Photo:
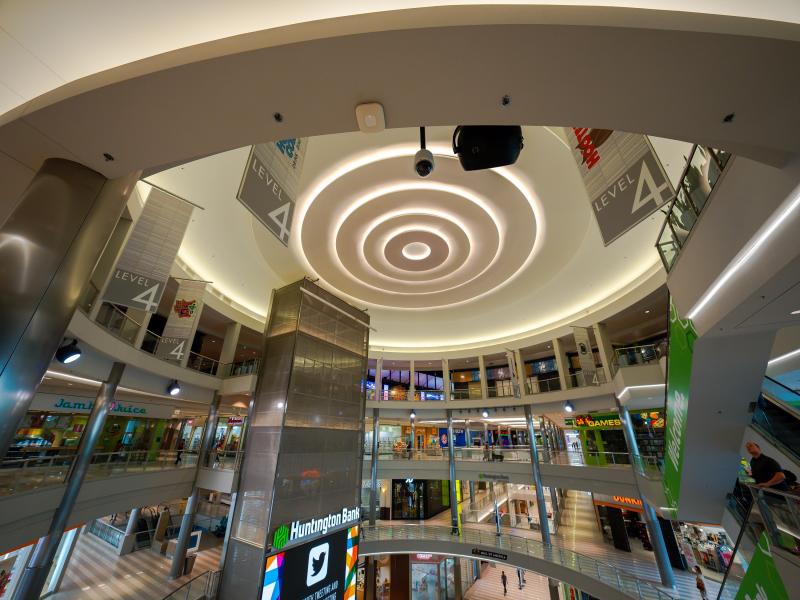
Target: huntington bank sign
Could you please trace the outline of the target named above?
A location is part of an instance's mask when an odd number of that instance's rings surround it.
[[[348,508],[344,507],[340,512],[327,514],[327,516],[303,521],[294,521],[290,525],[284,524],[277,528],[273,536],[272,547],[279,550],[290,543],[319,535],[326,535],[329,529],[360,521],[360,507]]]

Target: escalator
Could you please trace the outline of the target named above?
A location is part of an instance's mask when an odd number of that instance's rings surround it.
[[[753,417],[753,426],[775,445],[800,464],[800,394],[769,377],[765,377],[762,386],[762,392],[758,400]]]

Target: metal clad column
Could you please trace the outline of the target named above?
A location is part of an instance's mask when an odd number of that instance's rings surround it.
[[[188,499],[185,511],[182,519],[177,542],[171,565],[169,578],[174,579],[183,576],[185,558],[192,530],[199,494],[199,490],[196,485],[197,473],[202,466],[208,466],[209,453],[214,440],[220,401],[219,393],[215,392],[209,411],[204,430],[192,492]]]
[[[452,410],[448,409],[447,414],[448,442],[449,468],[450,507],[451,511],[451,532],[455,534],[459,534],[458,502],[456,488],[455,454],[454,449],[455,446],[453,433],[452,414]]]
[[[0,228],[0,286],[3,292],[0,296],[0,459],[4,456],[44,374],[61,342],[85,286],[119,220],[128,197],[138,179],[139,172],[111,181],[85,166],[63,159],[47,159],[27,188],[17,206]]]
[[[379,441],[379,409],[373,408],[373,429],[371,463],[371,474],[370,478],[371,484],[370,495],[369,518],[369,524],[373,526],[376,524],[377,503],[378,497],[377,481],[378,463]]]
[[[480,381],[481,395],[483,399],[488,398],[488,388],[487,373],[485,364],[485,360],[483,355],[479,355],[478,358]]]
[[[552,342],[552,345],[558,370],[560,385],[560,389],[564,390],[569,388],[570,379],[569,376],[569,368],[567,358],[567,356],[559,339],[555,338]]]
[[[535,429],[531,406],[526,404],[524,408],[528,432],[531,442],[529,445],[531,458],[532,473],[536,491],[536,500],[539,517],[542,540],[545,545],[550,546],[551,542],[546,506],[541,477],[538,453],[535,442]]]
[[[61,501],[53,516],[48,533],[38,540],[15,593],[14,600],[34,600],[40,597],[69,518],[79,494],[82,483],[90,466],[93,452],[102,432],[106,416],[125,368],[125,364],[114,362],[107,380],[102,383],[95,400],[67,481]]]
[[[409,388],[407,394],[407,401],[414,401],[416,388],[415,383],[415,361],[410,359],[409,366]]]
[[[445,401],[451,401],[451,383],[449,365],[449,360],[446,358],[442,358],[443,384],[443,395]]]
[[[662,584],[667,587],[675,588],[675,579],[661,528],[654,510],[639,490],[639,495],[641,500],[647,530],[653,545],[654,553]],[[639,451],[629,412],[626,406],[622,405],[617,397],[620,420],[623,426],[623,431],[628,447],[635,479],[638,490],[639,486],[637,467],[641,462]]]
[[[382,370],[383,362],[382,356],[376,359],[375,386],[375,401],[379,401],[383,400]]]

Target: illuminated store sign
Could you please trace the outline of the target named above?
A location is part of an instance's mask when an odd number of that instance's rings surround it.
[[[38,410],[50,412],[71,413],[90,413],[96,400],[92,397],[68,396],[46,393],[37,393],[31,405],[31,410]],[[172,418],[174,411],[173,407],[162,405],[141,404],[130,402],[125,402],[114,400],[109,407],[109,414],[144,418],[163,419]]]
[[[608,429],[621,428],[622,426],[618,413],[603,413],[579,415],[571,419],[572,423],[566,423],[566,425],[585,429]],[[645,410],[641,411],[630,411],[631,419],[635,428],[642,426],[657,429],[664,428],[665,423],[664,420],[663,411],[653,410]]]
[[[614,501],[625,504],[629,504],[637,506],[642,506],[642,502],[639,498],[619,496],[616,495],[612,497]]]
[[[617,413],[605,413],[607,414],[587,415],[580,415],[575,417],[575,426],[582,428],[602,428],[606,429],[611,428],[621,428],[621,422]]]
[[[283,524],[274,532],[272,546],[277,549],[283,548],[286,544],[317,535],[327,535],[328,530],[350,523],[360,521],[360,507],[349,508],[345,507],[340,512],[331,513],[324,517],[314,518],[304,521],[294,521],[289,525]]]

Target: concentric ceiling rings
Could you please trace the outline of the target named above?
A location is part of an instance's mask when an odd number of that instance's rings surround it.
[[[464,172],[452,156],[436,153],[437,167],[430,179],[422,180],[414,174],[410,164],[415,148],[408,146],[392,149],[345,165],[312,189],[309,195],[299,200],[299,246],[311,269],[333,289],[359,302],[395,308],[418,309],[439,307],[466,302],[494,291],[521,273],[532,257],[536,244],[537,224],[531,194],[515,179],[495,171]]]

